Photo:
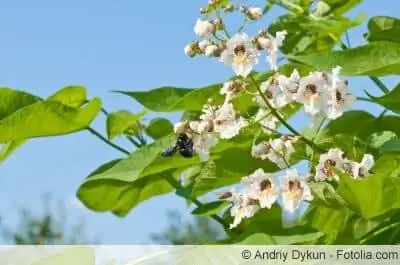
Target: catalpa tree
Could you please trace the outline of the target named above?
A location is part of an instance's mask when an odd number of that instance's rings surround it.
[[[182,49],[190,57],[204,56],[232,69],[233,78],[206,87],[193,89],[167,86],[145,91],[115,91],[134,99],[143,105],[144,111],[134,113],[124,110],[109,113],[103,109],[99,98],[87,99],[85,87],[71,86],[63,88],[45,100],[25,92],[4,88],[0,90],[0,140],[3,145],[1,155],[2,160],[31,138],[60,135],[87,130],[110,146],[121,151],[122,157],[105,163],[91,173],[78,188],[77,196],[86,207],[96,212],[110,212],[121,217],[126,216],[137,205],[156,196],[174,192],[194,207],[192,214],[213,218],[224,227],[229,239],[217,243],[266,244],[394,244],[400,242],[400,178],[399,174],[400,130],[400,86],[390,89],[379,78],[385,76],[397,76],[400,72],[400,20],[385,16],[372,17],[367,22],[363,14],[352,20],[344,15],[362,0],[326,0],[320,1],[298,0],[274,0],[260,1],[260,6],[239,5],[228,0],[210,0],[194,23],[195,40]],[[367,44],[351,48],[347,30],[368,22],[368,31],[364,36]],[[382,95],[376,97],[347,81],[354,76],[366,76],[382,91]],[[163,118],[157,118],[146,124],[143,119],[150,112],[183,112],[181,121],[175,124]],[[364,111],[351,110],[356,101],[367,101],[380,107],[383,112],[377,115]],[[101,111],[107,116],[106,137],[89,126]],[[263,17],[274,7],[281,7],[285,12],[268,25],[263,24]],[[126,137],[136,147],[133,151],[127,150],[112,142],[115,137]],[[298,129],[290,123],[299,112],[307,115],[303,129]],[[242,18],[243,22],[238,28],[230,27],[227,16]],[[299,215],[296,222],[286,223],[282,216],[286,213]],[[246,30],[250,27],[259,26],[258,34],[250,34]]]

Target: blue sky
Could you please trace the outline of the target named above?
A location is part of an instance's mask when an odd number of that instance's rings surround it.
[[[82,84],[88,88],[90,96],[102,97],[106,110],[113,111],[124,109],[138,111],[140,106],[130,99],[120,95],[112,94],[109,90],[142,90],[168,85],[188,87],[199,87],[224,80],[232,75],[231,70],[215,61],[204,58],[190,59],[183,54],[183,47],[195,38],[193,27],[200,7],[207,1],[165,1],[103,0],[77,0],[61,1],[39,0],[35,1],[3,0],[0,5],[0,15],[2,19],[0,26],[0,85],[24,90],[45,97],[65,85]],[[26,206],[37,212],[41,209],[41,198],[44,193],[51,192],[55,198],[65,201],[68,208],[68,219],[72,221],[84,217],[90,235],[99,237],[101,242],[110,244],[149,243],[149,233],[163,230],[167,224],[166,209],[176,209],[189,216],[184,201],[172,195],[162,196],[146,202],[136,208],[125,218],[121,219],[106,213],[93,213],[77,205],[73,201],[76,190],[83,178],[100,164],[121,156],[118,152],[109,148],[85,131],[70,136],[31,140],[0,166],[0,213],[9,225],[14,225],[17,219],[16,205]],[[360,10],[370,16],[383,14],[395,16],[400,7],[400,1],[377,1],[367,0],[350,14],[353,18]],[[371,82],[365,79],[351,80],[351,89],[360,91],[364,89],[378,93]],[[353,44],[361,44],[365,27],[350,32]],[[93,125],[98,130],[104,132],[104,118],[100,116]],[[267,21],[277,16],[277,10],[268,14]],[[305,119],[297,119],[296,125],[304,125]],[[129,144],[120,139],[120,144],[130,148]],[[388,84],[394,85],[396,80],[387,79]],[[178,115],[171,115],[172,120],[177,120]]]

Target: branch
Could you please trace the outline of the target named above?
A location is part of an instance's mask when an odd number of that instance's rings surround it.
[[[130,155],[130,152],[123,148],[115,144],[108,140],[104,137],[98,132],[94,129],[90,127],[87,127],[87,130],[94,135],[97,136],[97,137],[108,145],[121,152],[125,153],[126,155]]]

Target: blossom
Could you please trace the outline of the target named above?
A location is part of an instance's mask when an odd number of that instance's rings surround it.
[[[205,40],[200,41],[198,44],[199,49],[203,52],[205,52],[206,48],[209,46],[214,44],[211,40],[207,39],[203,39]]]
[[[217,45],[214,44],[206,46],[204,53],[205,55],[209,57],[213,56],[217,56],[219,52],[219,47]]]
[[[339,75],[342,67],[338,66],[332,70],[331,85],[329,88],[328,105],[326,114],[329,119],[335,119],[339,117],[343,114],[345,108],[350,105],[355,101],[356,97],[348,91],[348,84],[346,80],[342,80]]]
[[[287,97],[283,90],[280,86],[275,77],[272,77],[266,81],[261,83],[260,88],[261,91],[263,95],[264,96],[258,95],[255,98],[255,100],[260,106],[267,107],[269,106],[265,103],[265,99],[269,101],[267,102],[274,108],[280,108],[288,104],[292,101],[291,99]]]
[[[205,20],[197,19],[194,29],[195,34],[201,37],[205,37],[212,34],[214,32],[215,28],[213,24],[209,21]]]
[[[277,128],[277,124],[279,121],[278,119],[267,110],[262,108],[260,108],[256,114],[254,119],[262,126],[262,130],[266,133],[270,133],[272,131],[270,130],[274,130]]]
[[[243,33],[234,35],[226,44],[226,49],[221,53],[220,61],[226,65],[231,66],[236,74],[240,76],[246,77],[252,70],[254,66],[258,63],[258,58],[259,54],[257,50],[253,47],[252,43],[247,34]]]
[[[217,110],[215,114],[214,125],[214,131],[219,133],[220,138],[224,139],[228,139],[232,138],[237,135],[238,135],[240,130],[247,125],[247,123],[242,116],[237,117],[237,114],[234,109],[232,103],[226,103]]]
[[[277,71],[276,70],[278,69],[277,62],[277,57],[279,50],[280,47],[282,46],[287,34],[287,31],[282,31],[276,32],[275,38],[267,32],[263,30],[259,34],[256,38],[257,46],[261,49],[266,50],[268,54],[267,62],[269,63],[271,70]]]
[[[312,201],[313,197],[310,189],[308,185],[300,176],[296,169],[287,170],[286,174],[283,179],[283,183],[281,184],[282,194],[282,199],[283,209],[289,213],[293,213],[300,205],[301,201]]]
[[[254,199],[259,201],[260,208],[266,208],[270,209],[275,202],[277,201],[279,188],[276,183],[274,176],[271,174],[265,173],[263,169],[258,169],[250,175],[244,178],[243,181],[245,183],[247,192],[250,198]]]
[[[191,135],[191,136],[193,143],[193,148],[195,151],[199,156],[201,162],[203,162],[208,161],[210,152],[210,149],[215,146],[218,142],[218,138],[212,133],[204,133],[202,134],[195,134]]]
[[[295,69],[294,69],[289,78],[284,75],[278,75],[276,79],[285,97],[285,102],[289,103],[293,102],[296,98],[297,93],[299,86],[300,79],[301,79],[299,74],[297,70]]]
[[[295,150],[293,147],[292,142],[290,139],[286,139],[283,137],[280,138],[269,140],[270,149],[267,155],[266,156],[270,161],[274,163],[280,168],[284,168],[288,166],[287,163],[288,163],[291,156],[291,155]]]
[[[248,18],[252,20],[259,20],[263,15],[263,10],[261,8],[257,7],[249,7],[245,9],[245,12]]]
[[[188,127],[187,125],[188,125],[186,121],[180,121],[182,122],[175,123],[174,126],[174,132],[177,134],[184,133],[186,132]]]
[[[229,200],[233,203],[233,205],[230,211],[231,216],[235,218],[234,219],[233,223],[230,225],[230,229],[237,227],[241,222],[243,219],[252,217],[260,208],[260,207],[257,201],[251,198],[245,193],[242,194],[234,192]]]
[[[235,97],[242,91],[244,87],[244,83],[239,80],[231,80],[229,81],[224,83],[222,89],[221,87],[220,94],[222,95],[226,95],[226,101],[229,101]]]
[[[328,181],[335,180],[339,180],[338,176],[334,173],[330,167],[334,167],[339,169],[343,169],[344,160],[343,157],[343,151],[337,148],[333,148],[335,149],[329,149],[327,153],[323,154],[320,156],[318,165],[316,167],[315,181],[321,181],[328,180]]]
[[[266,158],[266,154],[269,152],[270,146],[268,142],[267,141],[263,141],[256,145],[254,145],[252,146],[251,153],[252,157],[257,158],[265,157],[264,158],[264,159]]]
[[[364,155],[361,162],[360,163],[346,160],[344,164],[345,171],[353,176],[354,179],[360,179],[365,177],[369,175],[369,171],[370,171],[374,164],[374,157],[370,154],[364,154]]]
[[[315,72],[301,79],[299,83],[299,88],[297,93],[296,100],[300,103],[304,104],[305,112],[314,117],[322,113],[326,105],[326,96],[327,92],[326,90],[327,80],[322,72]]]

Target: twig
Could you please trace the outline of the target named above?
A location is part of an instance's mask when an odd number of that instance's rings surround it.
[[[94,129],[90,127],[87,127],[87,130],[94,135],[97,136],[97,137],[108,145],[114,148],[115,149],[120,151],[128,155],[130,155],[130,152],[123,148],[113,143],[107,139]]]

